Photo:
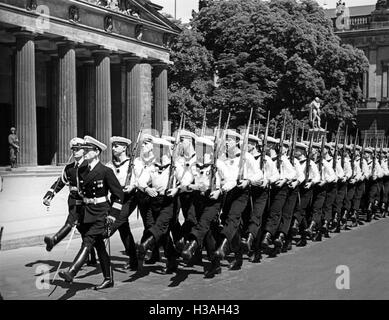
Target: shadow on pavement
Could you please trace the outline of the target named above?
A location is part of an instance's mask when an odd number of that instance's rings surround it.
[[[139,270],[132,275],[131,275],[129,279],[122,281],[123,283],[128,282],[133,282],[148,275],[152,272],[158,274],[162,274],[162,273],[164,269],[162,266],[158,265],[156,266],[142,266],[144,267],[140,270]]]
[[[55,280],[55,281],[51,283],[51,284],[56,286],[54,290],[53,289],[50,295],[54,292],[57,287],[61,287],[63,289],[67,289],[67,291],[60,297],[56,300],[67,300],[74,296],[75,296],[76,293],[81,291],[90,289],[95,286],[95,284],[78,282],[68,283],[62,280]]]
[[[52,268],[48,271],[51,273],[56,271],[58,267],[60,262],[55,260],[36,260],[36,261],[25,264],[25,267],[31,267],[41,264],[48,265]],[[61,267],[62,268],[66,268],[70,266],[71,264],[71,262],[67,262],[63,261]]]
[[[176,287],[180,285],[180,283],[186,280],[190,274],[203,274],[203,272],[192,269],[188,270],[178,269],[176,275],[171,278],[171,283],[167,286],[170,287]]]

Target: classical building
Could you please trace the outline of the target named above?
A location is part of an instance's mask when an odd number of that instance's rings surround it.
[[[0,166],[8,165],[8,136],[10,127],[15,125],[22,147],[18,159],[19,166],[58,165],[67,163],[69,155],[68,141],[75,136],[91,135],[108,144],[110,135],[123,135],[134,140],[141,122],[144,118],[145,127],[153,127],[161,131],[167,120],[167,66],[171,63],[169,57],[169,42],[180,30],[159,12],[163,8],[147,0],[118,0],[114,1],[80,0],[0,0]],[[103,159],[110,155],[109,149]]]
[[[332,19],[335,31],[342,41],[363,50],[369,61],[369,69],[364,75],[361,85],[364,97],[363,103],[358,107],[357,118],[357,124],[361,128],[363,137],[365,131],[369,135],[389,135],[389,83],[388,79],[389,63],[389,1],[383,0],[378,0],[376,5],[369,5],[353,7],[347,7],[345,1],[339,1],[336,9],[330,9],[326,10],[326,15]]]

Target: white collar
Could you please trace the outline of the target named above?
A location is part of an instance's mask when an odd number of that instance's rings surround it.
[[[91,160],[93,161],[88,164],[91,172],[97,164],[98,164],[100,160],[97,158],[93,160]]]

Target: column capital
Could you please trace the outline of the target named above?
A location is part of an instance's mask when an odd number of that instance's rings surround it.
[[[63,48],[70,49],[75,49],[76,45],[76,43],[70,40],[64,39],[65,40],[57,41],[56,42],[58,49],[59,50]]]
[[[16,48],[18,48],[22,43],[22,45],[28,41],[33,40],[36,38],[37,34],[34,33],[30,31],[22,30],[24,31],[17,31],[13,33],[16,39]]]
[[[98,62],[105,58],[110,58],[110,54],[111,52],[110,50],[102,49],[98,49],[96,50],[92,50],[92,56],[96,63],[97,62]]]

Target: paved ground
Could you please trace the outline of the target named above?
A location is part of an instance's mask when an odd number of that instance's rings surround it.
[[[174,275],[162,275],[163,263],[145,267],[145,271],[141,273],[125,272],[122,268],[126,260],[122,253],[123,248],[118,235],[112,238],[112,251],[115,281],[115,287],[99,292],[88,289],[102,280],[101,274],[94,267],[84,267],[73,285],[69,285],[59,280],[54,283],[58,285],[54,292],[49,296],[55,286],[51,285],[49,289],[37,289],[37,282],[41,286],[42,271],[39,266],[48,266],[51,279],[65,250],[66,242],[58,246],[50,254],[45,251],[44,246],[23,248],[12,250],[0,251],[0,288],[3,299],[46,299],[50,300],[67,299],[197,299],[205,300],[212,299],[383,299],[389,299],[389,218],[385,218],[340,234],[332,234],[332,239],[326,239],[321,242],[311,243],[305,248],[296,248],[275,258],[266,258],[259,264],[251,264],[246,260],[241,271],[230,271],[224,266],[222,274],[213,279],[203,279],[202,266],[186,267],[181,264],[179,273]],[[336,267],[344,264],[350,269],[350,289],[340,290],[336,288]],[[75,239],[67,252],[63,267],[68,267],[80,246],[80,239]],[[137,241],[142,230],[139,226],[134,231]]]

